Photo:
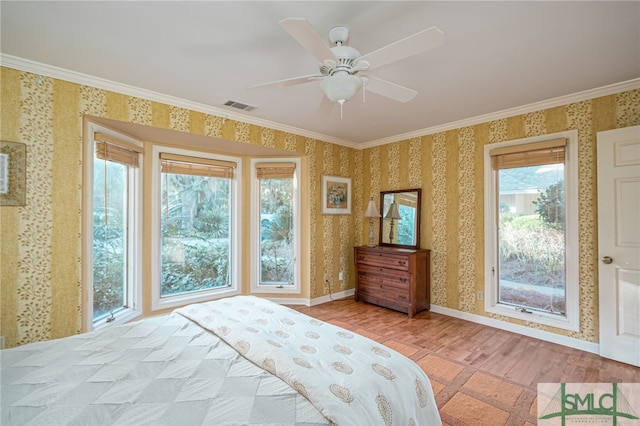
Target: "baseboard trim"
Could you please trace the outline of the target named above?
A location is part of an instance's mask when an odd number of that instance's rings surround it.
[[[316,298],[310,300],[310,306],[314,306],[329,302],[331,301],[354,296],[355,292],[355,289],[348,289],[346,290]]]
[[[329,295],[311,299],[307,298],[283,298],[267,297],[266,299],[278,304],[287,305],[293,305],[314,306],[329,302],[333,300],[336,300],[352,296],[355,294],[355,289],[350,289],[343,291]]]
[[[268,297],[264,297],[257,294],[257,297],[263,298],[275,303],[282,305],[293,305],[310,306],[310,299],[306,298],[284,298]]]
[[[437,313],[465,320],[499,329],[516,333],[522,335],[584,351],[596,354],[599,354],[599,344],[578,339],[528,327],[517,324],[510,323],[479,315],[460,311],[453,309],[431,304],[431,312]]]

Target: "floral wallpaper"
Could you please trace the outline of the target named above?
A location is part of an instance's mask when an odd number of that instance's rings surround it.
[[[308,173],[309,258],[304,260],[308,273],[303,284],[311,299],[354,288],[353,246],[367,244],[369,223],[362,215],[371,196],[378,202],[380,191],[414,187],[422,188],[421,246],[432,250],[432,304],[485,316],[483,303],[475,300],[476,291],[483,290],[484,190],[482,152],[486,144],[577,128],[579,140],[579,230],[580,330],[574,333],[542,327],[546,330],[590,342],[598,341],[595,136],[598,131],[640,124],[640,89],[360,150],[143,99],[2,67],[0,71],[2,100],[0,136],[2,140],[25,143],[27,147],[27,206],[0,208],[0,235],[2,239],[0,262],[0,333],[9,347],[79,333],[82,328],[81,241],[82,199],[82,117],[88,115],[286,150],[305,156]],[[352,215],[321,215],[321,175],[351,177],[353,198]],[[325,287],[324,276],[330,277],[330,287]],[[340,270],[345,274],[343,282],[338,280]],[[516,320],[495,317],[503,321]]]
[[[421,247],[431,249],[431,299],[433,304],[461,311],[490,317],[572,337],[589,342],[598,342],[598,337],[596,151],[596,132],[640,124],[640,89],[626,92],[434,134],[364,150],[361,156],[372,160],[364,164],[362,182],[371,181],[376,190],[390,190],[413,186],[421,187],[423,192]],[[570,332],[484,312],[484,302],[476,302],[476,291],[484,291],[484,207],[483,148],[487,144],[553,133],[572,129],[578,130],[579,184],[579,283],[580,331]],[[406,162],[398,155],[405,147],[411,152],[408,183],[399,182],[398,171],[406,167]],[[357,245],[367,240],[368,229],[358,230]],[[388,162],[389,173],[381,172],[380,164],[372,159],[379,159]]]
[[[2,248],[1,271],[0,334],[8,347],[75,334],[82,331],[82,286],[81,282],[82,254],[82,133],[84,116],[105,118],[225,139],[238,142],[282,149],[305,156],[308,164],[309,201],[307,205],[310,227],[310,257],[302,260],[308,272],[301,286],[312,299],[328,293],[323,281],[326,274],[334,278],[331,288],[333,293],[352,287],[353,215],[325,216],[320,214],[320,182],[322,174],[351,177],[355,168],[355,152],[348,148],[271,129],[256,126],[182,108],[2,67],[0,71],[3,109],[0,133],[2,140],[21,142],[27,144],[27,204],[22,207],[0,209]],[[339,271],[345,271],[345,281],[339,282],[337,278]],[[242,283],[243,292],[250,287]]]
[[[20,126],[20,136],[23,141],[38,139],[45,142],[36,146],[29,144],[27,148],[27,205],[19,208],[18,247],[23,255],[18,263],[19,284],[17,289],[19,317],[18,326],[22,331],[18,344],[51,338],[48,326],[52,304],[51,297],[51,288],[47,284],[51,279],[51,262],[48,255],[52,248],[52,230],[50,225],[52,220],[52,204],[47,201],[51,198],[52,164],[53,153],[52,130],[48,125],[52,119],[52,110],[41,106],[49,104],[53,94],[53,86],[50,78],[39,81],[36,76],[24,74],[20,81],[24,96]]]

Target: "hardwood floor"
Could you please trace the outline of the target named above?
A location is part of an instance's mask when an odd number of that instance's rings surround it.
[[[308,315],[357,332],[381,343],[387,343],[391,346],[401,344],[416,348],[414,359],[432,353],[535,390],[537,383],[551,382],[556,383],[594,382],[611,383],[640,383],[640,368],[606,359],[594,354],[443,315],[429,312],[424,312],[410,319],[404,314],[376,306],[355,301],[351,297],[312,307],[293,306],[293,308]]]

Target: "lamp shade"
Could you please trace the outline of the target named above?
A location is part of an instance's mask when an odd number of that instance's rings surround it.
[[[371,217],[369,218],[376,217],[380,217],[380,214],[375,203],[373,199],[372,198],[369,202],[367,209],[365,213],[365,217]]]
[[[321,87],[326,97],[333,102],[347,101],[351,99],[360,88],[362,85],[362,81],[360,77],[348,74],[349,73],[337,73],[333,75],[325,78],[321,81]]]
[[[385,217],[385,219],[394,219],[398,220],[402,219],[401,215],[399,214],[398,205],[397,203],[393,202],[390,207]]]

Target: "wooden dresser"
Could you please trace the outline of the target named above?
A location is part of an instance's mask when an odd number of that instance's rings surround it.
[[[355,265],[356,269],[355,296],[355,301],[363,301],[407,313],[409,317],[413,317],[416,313],[430,309],[430,250],[396,248],[384,246],[371,247],[370,246],[355,247]]]

